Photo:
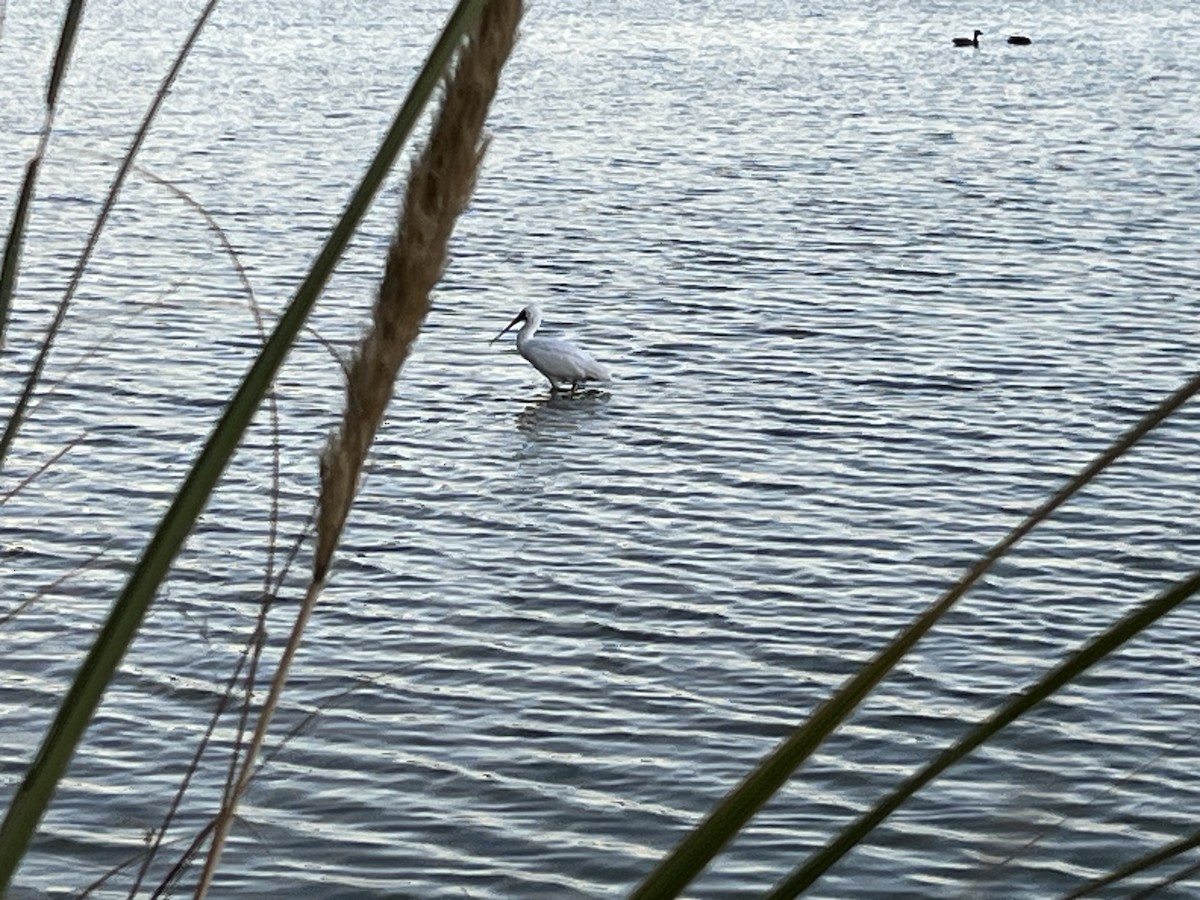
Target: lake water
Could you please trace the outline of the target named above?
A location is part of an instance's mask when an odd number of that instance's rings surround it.
[[[936,1],[813,3],[542,0],[532,5],[491,117],[493,145],[428,324],[400,382],[326,595],[314,616],[274,731],[276,749],[245,802],[213,894],[224,897],[584,898],[622,896],[767,751],[1033,507],[1196,368],[1200,240],[1200,7],[1184,0],[953,5]],[[48,366],[44,390],[0,481],[3,495],[62,448],[70,449],[0,510],[1,614],[32,601],[0,629],[0,785],[11,794],[98,625],[260,340],[233,266],[197,212],[145,176],[133,177],[99,246]],[[1197,565],[1197,413],[1186,408],[987,576],[688,892],[705,898],[757,897],[855,814],[1091,634]],[[1199,617],[1188,604],[922,793],[813,888],[818,897],[1054,897],[1196,827]],[[290,297],[374,149],[450,5],[294,1],[220,6],[139,158],[202,203],[235,245],[269,323]],[[340,412],[340,368],[311,333],[279,375],[280,467],[276,492],[266,416],[239,453],[122,668],[17,880],[33,896],[71,896],[137,853],[167,806],[254,624],[263,587],[302,533],[315,495],[317,454]],[[1,373],[9,404],[126,145],[198,5],[134,0],[89,6],[40,187]],[[9,211],[36,135],[61,5],[8,3],[0,35],[0,197]],[[528,301],[615,371],[610,389],[557,400],[508,342],[486,343]],[[378,201],[310,323],[322,340],[347,350],[365,322],[397,203],[398,178]],[[154,884],[215,807],[236,721],[225,719],[148,885]],[[302,592],[306,543],[269,618],[274,659]],[[986,33],[978,51],[949,45],[978,26]],[[100,893],[122,897],[133,879],[125,869]],[[1194,897],[1193,878],[1155,895]],[[272,548],[271,493],[279,499],[277,547]]]

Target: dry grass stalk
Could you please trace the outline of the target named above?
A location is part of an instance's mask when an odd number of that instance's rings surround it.
[[[278,665],[236,783],[215,820],[212,842],[195,893],[198,900],[207,894],[240,798],[249,782],[308,619],[320,593],[358,485],[362,467],[393,392],[395,378],[411,350],[430,307],[430,293],[444,271],[452,228],[469,200],[486,146],[484,123],[502,68],[514,45],[523,7],[522,0],[490,0],[464,43],[425,148],[412,167],[398,228],[389,250],[384,275],[373,310],[373,321],[347,371],[347,399],[341,425],[323,453],[313,576]]]
[[[392,394],[395,380],[417,337],[430,308],[430,293],[444,271],[449,241],[456,219],[468,203],[486,146],[483,129],[487,111],[497,88],[499,73],[514,44],[522,7],[521,0],[490,0],[461,54],[455,74],[447,81],[442,107],[423,153],[412,167],[398,230],[389,249],[385,272],[373,310],[373,322],[350,366],[347,381],[347,400],[340,429],[331,439],[321,459],[321,484],[313,578],[324,581],[358,485],[362,467]]]

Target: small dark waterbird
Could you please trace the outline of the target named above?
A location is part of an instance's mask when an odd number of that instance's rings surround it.
[[[952,39],[953,45],[957,47],[970,47],[968,46],[979,47],[978,37],[984,33],[980,30],[976,29],[972,38],[956,37]]]
[[[1007,38],[1007,43],[1013,45],[1029,45],[1032,43],[1029,37],[1021,35],[1012,35]]]
[[[528,305],[489,343],[493,343],[519,323],[524,323],[517,336],[516,343],[519,353],[550,382],[552,394],[561,391],[560,384],[570,384],[570,392],[574,393],[578,386],[589,381],[607,382],[611,380],[610,372],[589,354],[568,340],[536,335],[542,321],[542,311],[535,305]]]

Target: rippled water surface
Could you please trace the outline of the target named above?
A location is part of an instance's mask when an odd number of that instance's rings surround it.
[[[1200,12],[1184,0],[953,5],[932,0],[882,3],[534,2],[492,114],[492,148],[426,328],[398,386],[330,585],[310,625],[271,744],[216,882],[219,897],[621,897],[767,751],[1040,501],[1196,369],[1200,241]],[[449,5],[290,2],[220,6],[155,126],[81,285],[3,479],[0,526],[4,621],[0,635],[0,783],[10,796],[111,601],[261,339],[231,259],[197,210],[151,177],[168,178],[225,229],[269,325],[297,286],[402,98]],[[340,364],[366,318],[398,200],[398,179],[376,204],[278,381],[279,476],[265,413],[232,465],[108,695],[18,879],[34,896],[72,895],[136,855],[165,812],[254,626],[262,593],[302,535],[315,493],[317,455],[340,412]],[[756,897],[867,805],[1096,631],[1197,565],[1197,415],[1186,407],[996,568],[926,639],[690,891],[694,897]],[[1050,897],[1194,829],[1197,805],[1197,612],[1186,604],[908,803],[813,889],[818,897]],[[7,405],[24,375],[124,150],[196,9],[136,1],[89,6],[40,186],[0,375]],[[0,32],[0,196],[10,205],[37,134],[59,7],[10,2]],[[609,389],[557,399],[508,342],[486,342],[529,301],[616,372]],[[147,885],[156,883],[214,809],[237,720],[226,716]],[[269,616],[273,662],[299,602],[310,549],[304,541]],[[986,32],[979,50],[949,46],[977,26]],[[101,893],[127,893],[131,867]],[[1187,879],[1156,896],[1192,897]],[[1003,44],[1017,30],[1034,38],[1029,48]]]

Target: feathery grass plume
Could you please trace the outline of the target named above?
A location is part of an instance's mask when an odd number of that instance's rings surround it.
[[[447,21],[376,152],[321,249],[274,328],[266,344],[234,392],[133,569],[94,642],[78,670],[0,822],[0,895],[5,891],[105,691],[147,613],[171,565],[203,509],[324,286],[445,71],[461,45],[462,37],[478,18],[486,0],[459,0]],[[10,422],[0,446],[4,447],[14,431]]]
[[[462,52],[455,73],[447,81],[442,105],[423,153],[412,166],[399,225],[388,252],[385,271],[373,310],[373,323],[351,363],[347,380],[347,399],[340,430],[331,439],[321,459],[321,487],[313,577],[316,582],[323,582],[351,505],[365,459],[392,395],[396,376],[408,356],[430,308],[430,293],[444,271],[449,240],[456,220],[470,198],[487,143],[483,130],[487,111],[497,88],[499,73],[514,44],[522,7],[520,0],[490,0]]]
[[[445,81],[444,95],[424,149],[412,166],[397,231],[389,248],[384,274],[372,312],[373,322],[348,368],[346,405],[339,431],[331,438],[321,458],[321,485],[317,513],[317,535],[312,578],[276,669],[238,778],[217,816],[211,846],[194,896],[199,900],[206,896],[236,811],[238,800],[253,776],[255,764],[309,618],[320,593],[357,488],[362,467],[394,389],[395,378],[408,355],[430,308],[430,293],[445,269],[449,242],[455,222],[469,201],[486,147],[484,123],[504,65],[514,45],[523,8],[522,0],[489,0],[467,34],[452,74]]]

